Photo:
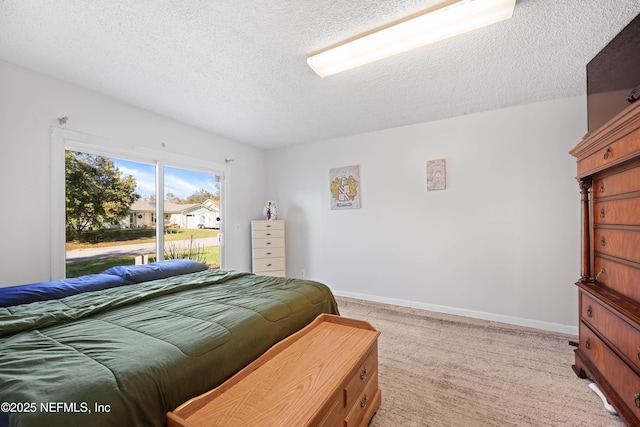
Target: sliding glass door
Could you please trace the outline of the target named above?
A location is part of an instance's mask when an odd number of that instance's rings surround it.
[[[220,248],[219,235],[221,220],[221,174],[212,171],[162,165],[158,162],[146,162],[81,151],[65,150],[65,245],[66,277],[75,277],[85,274],[99,273],[114,265],[130,265],[177,258],[197,260],[215,268],[220,267]]]

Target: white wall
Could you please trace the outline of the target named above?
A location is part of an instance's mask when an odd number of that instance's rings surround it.
[[[67,129],[114,140],[114,148],[137,148],[161,150],[224,164],[225,157],[235,159],[230,167],[227,206],[227,269],[250,270],[250,220],[260,216],[265,198],[265,156],[263,151],[207,132],[63,82],[40,75],[5,62],[0,61],[0,184],[0,222],[2,241],[0,245],[0,286],[4,286],[49,280],[51,251],[50,238],[50,184],[51,126],[59,126],[57,118],[67,114],[69,118]]]
[[[586,103],[583,97],[511,108],[272,151],[266,154],[262,151],[0,61],[0,225],[2,229],[0,287],[50,279],[50,127],[58,125],[56,117],[69,115],[68,129],[111,139],[121,148],[129,146],[158,149],[163,141],[168,151],[221,163],[231,157],[227,234],[227,269],[250,270],[249,220],[260,218],[265,199],[277,200],[282,218],[287,220],[288,274],[296,277],[305,269],[306,277],[327,283],[336,293],[573,333],[577,332],[577,294],[573,283],[579,276],[579,197],[575,179],[575,161],[566,153],[580,140],[586,128]],[[347,211],[329,210],[329,168],[359,163],[361,170],[362,209]],[[447,160],[447,191],[426,191],[425,162],[439,157]]]
[[[575,181],[575,161],[567,152],[583,137],[586,127],[586,100],[582,97],[510,108],[387,130],[267,152],[267,196],[277,201],[281,219],[287,220],[287,274],[314,279],[328,284],[337,294],[399,304],[577,334],[577,291],[573,284],[579,276],[580,219],[578,186]],[[330,211],[329,168],[360,164],[361,182],[361,210]],[[426,160],[446,158],[447,190],[426,191]]]

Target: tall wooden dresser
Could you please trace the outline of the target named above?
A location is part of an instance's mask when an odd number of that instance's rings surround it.
[[[251,222],[252,250],[252,269],[253,273],[260,275],[284,277],[286,275],[285,254],[285,222],[282,220],[257,220]]]
[[[640,426],[640,101],[629,106],[602,126],[585,137],[570,153],[577,158],[578,180],[581,193],[582,217],[582,263],[580,280],[576,283],[579,289],[579,341],[573,368],[578,376],[591,378],[600,388],[621,417],[629,425]]]

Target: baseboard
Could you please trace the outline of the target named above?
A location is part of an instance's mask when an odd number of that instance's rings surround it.
[[[484,312],[418,302],[407,300],[384,297],[373,295],[335,290],[331,290],[335,295],[344,297],[364,300],[412,308],[473,318],[532,328],[575,336],[578,336],[578,326],[564,325],[555,323],[516,317]]]

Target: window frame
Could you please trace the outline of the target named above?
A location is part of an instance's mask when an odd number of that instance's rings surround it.
[[[220,227],[219,231],[220,249],[220,268],[224,269],[226,264],[226,248],[224,236],[226,230],[227,190],[230,186],[229,177],[229,166],[208,161],[193,157],[127,144],[127,149],[118,147],[124,144],[115,140],[51,126],[51,201],[51,232],[50,241],[51,245],[50,280],[57,280],[66,278],[66,236],[65,219],[66,215],[65,164],[65,150],[77,151],[154,165],[156,170],[156,200],[164,200],[164,166],[190,170],[220,176]],[[163,227],[156,227],[156,255],[164,255],[164,238]],[[164,218],[164,203],[156,203],[156,218]]]

